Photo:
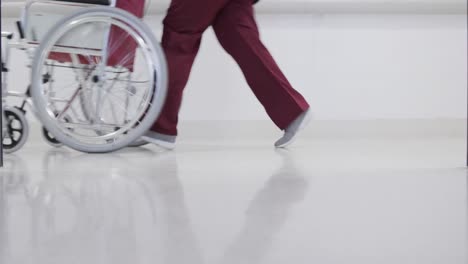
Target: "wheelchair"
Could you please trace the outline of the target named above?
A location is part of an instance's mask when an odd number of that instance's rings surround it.
[[[17,152],[25,143],[29,133],[29,126],[25,115],[27,106],[39,120],[43,127],[43,135],[47,142],[54,146],[64,145],[82,152],[93,153],[102,153],[111,152],[133,144],[148,130],[160,114],[167,92],[167,67],[163,51],[149,27],[142,22],[147,4],[144,0],[28,0],[23,8],[21,18],[17,23],[19,38],[14,42],[13,33],[2,31],[2,113],[4,122],[2,143],[5,153]],[[31,62],[30,84],[25,93],[21,93],[8,90],[8,76],[13,69],[10,68],[10,51],[14,48],[24,50]],[[18,105],[8,104],[10,97],[19,97],[22,102]]]

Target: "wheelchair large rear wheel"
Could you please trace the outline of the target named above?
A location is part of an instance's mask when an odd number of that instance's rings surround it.
[[[85,152],[98,153],[114,151],[124,147],[138,139],[149,129],[160,113],[165,99],[167,87],[167,68],[163,51],[153,36],[151,30],[136,17],[127,12],[115,8],[97,7],[79,11],[57,23],[45,36],[37,49],[32,69],[32,98],[37,109],[37,113],[44,126],[57,140],[74,149]]]

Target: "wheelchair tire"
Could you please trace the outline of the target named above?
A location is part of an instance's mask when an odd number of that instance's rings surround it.
[[[58,148],[63,146],[63,143],[62,143],[55,138],[45,127],[42,127],[42,135],[44,139],[49,145],[53,147]]]
[[[27,140],[29,135],[29,125],[23,111],[16,107],[5,107],[4,112],[4,122],[5,132],[3,136],[2,143],[3,149],[5,153],[12,153],[17,151],[23,147]]]
[[[62,147],[64,144],[62,143],[52,134],[43,126],[42,129],[42,135],[47,144],[48,144],[53,147],[58,148]],[[66,120],[67,122],[71,121],[71,118],[67,116],[63,119]],[[59,113],[55,113],[55,116],[59,115],[57,114]]]
[[[107,7],[94,7],[78,11],[60,21],[44,36],[35,53],[32,68],[32,79],[31,93],[38,117],[46,129],[65,145],[79,151],[91,153],[104,153],[118,150],[129,145],[137,140],[150,128],[161,112],[167,92],[167,67],[163,50],[154,37],[150,28],[138,18],[127,12],[119,9]],[[137,46],[136,52],[142,52],[134,55],[134,60],[142,58],[145,63],[141,64],[143,71],[127,79],[118,75],[118,69],[127,68],[128,75],[135,73],[124,63],[115,65],[116,70],[110,71],[112,55],[105,54],[113,52],[112,46],[100,55],[75,55],[83,53],[70,53],[70,58],[75,57],[70,68],[76,72],[83,71],[94,75],[87,79],[83,77],[76,89],[77,94],[86,89],[82,86],[95,80],[95,85],[84,92],[98,93],[87,98],[94,101],[87,103],[96,105],[96,111],[90,111],[98,115],[87,118],[72,116],[73,123],[62,120],[53,114],[58,111],[63,113],[74,106],[74,100],[78,97],[76,93],[70,96],[70,99],[60,99],[64,101],[69,100],[64,109],[50,109],[56,107],[52,94],[52,88],[46,86],[53,83],[56,87],[59,82],[55,78],[59,78],[64,75],[51,75],[52,82],[43,83],[43,75],[51,64],[51,56],[63,50],[63,45],[59,45],[64,36],[73,35],[80,25],[94,24],[96,29],[103,25],[111,25],[109,30],[116,28],[122,32],[126,33]],[[111,96],[105,85],[113,85],[109,80],[116,82],[124,81],[145,87],[137,90],[139,96],[133,100],[141,103],[135,106],[136,110],[132,112],[125,108],[126,113],[134,114],[121,124],[117,122],[109,122],[113,114],[121,118],[110,110],[101,114],[108,109],[114,109],[121,110],[123,103],[117,104],[118,96]],[[89,66],[79,68],[82,64],[81,59],[89,61]],[[97,96],[105,92],[106,98]],[[101,107],[104,103],[108,103],[107,108]],[[86,37],[79,36],[81,40],[86,41]],[[108,114],[107,119],[102,118],[103,114]],[[81,72],[76,76],[85,76]],[[135,79],[141,75],[145,75],[140,79]],[[66,71],[62,65],[60,70]],[[117,76],[112,78],[106,75]],[[93,50],[88,48],[82,50]],[[140,67],[136,64],[135,68]]]

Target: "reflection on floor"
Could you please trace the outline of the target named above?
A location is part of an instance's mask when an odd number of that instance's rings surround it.
[[[463,148],[460,140],[443,139],[427,141],[407,140],[386,140],[302,141],[288,151],[276,151],[263,142],[181,142],[176,152],[164,152],[154,147],[124,150],[113,154],[93,155],[78,153],[65,148],[52,149],[42,144],[33,144],[14,155],[7,155],[0,179],[0,264],[156,264],[244,264],[377,263],[466,264],[468,260],[467,198],[467,172],[463,165]]]

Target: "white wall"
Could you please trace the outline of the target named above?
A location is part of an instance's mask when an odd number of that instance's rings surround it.
[[[258,17],[263,39],[292,83],[310,102],[318,119],[329,120],[381,119],[392,118],[466,118],[467,66],[466,14],[460,14],[351,14],[320,14],[315,13],[293,14],[271,14],[261,13]],[[253,96],[234,62],[219,46],[212,31],[208,30],[205,35],[200,53],[197,59],[186,91],[182,114],[183,120],[262,120],[267,118],[262,108]],[[14,53],[12,85],[20,90],[26,85],[27,73],[24,54]],[[154,27],[155,34],[160,35],[161,15],[153,15],[145,20]],[[2,30],[8,29],[14,21],[4,17]]]

